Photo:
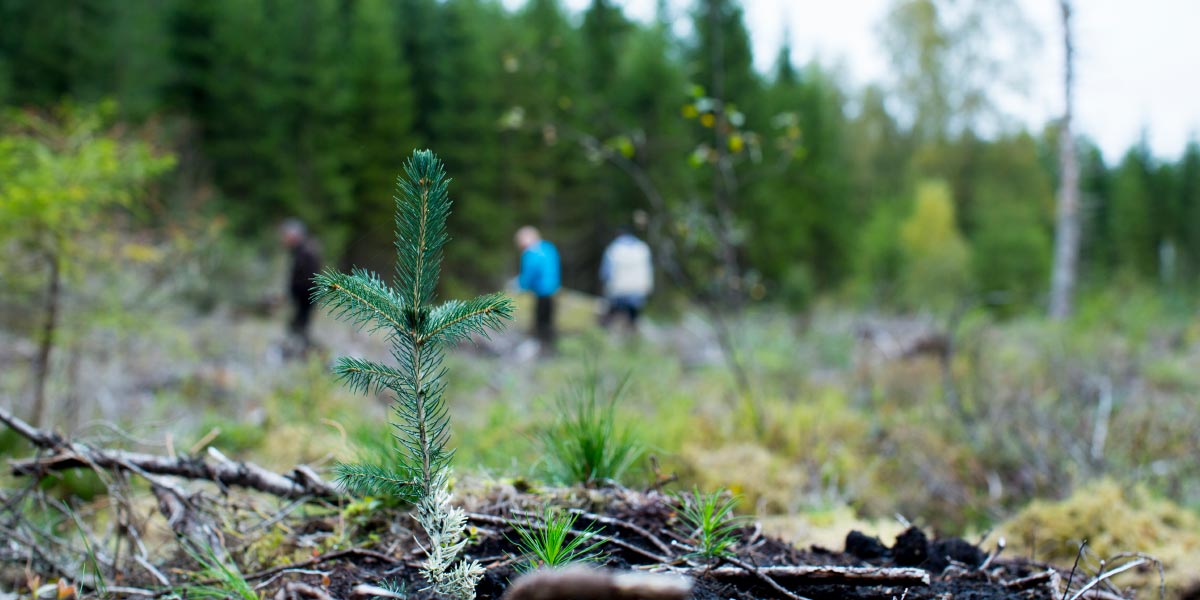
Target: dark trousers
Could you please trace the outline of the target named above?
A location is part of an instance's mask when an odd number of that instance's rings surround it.
[[[534,334],[540,343],[547,349],[553,349],[556,336],[554,324],[555,308],[555,301],[553,296],[540,296],[536,298]]]
[[[640,307],[633,302],[621,299],[614,299],[609,302],[609,306],[607,312],[602,316],[601,321],[602,326],[609,327],[614,320],[623,315],[627,318],[630,328],[636,328],[637,320],[640,314]]]
[[[290,325],[291,332],[299,337],[307,347],[309,343],[309,336],[308,331],[313,305],[310,299],[306,296],[294,296],[293,301],[295,305],[295,313]]]

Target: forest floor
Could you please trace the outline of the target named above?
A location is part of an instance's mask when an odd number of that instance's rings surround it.
[[[1086,537],[1082,572],[1094,575],[1124,551],[1149,552],[1164,560],[1170,594],[1184,598],[1200,571],[1200,467],[1194,394],[1200,391],[1200,322],[1126,299],[1088,308],[1072,328],[1055,328],[1039,319],[998,320],[972,312],[956,324],[935,316],[897,317],[819,307],[804,317],[757,310],[733,321],[740,360],[764,415],[765,427],[756,431],[709,322],[691,315],[647,322],[637,338],[596,331],[592,304],[581,296],[566,300],[562,315],[565,333],[558,357],[540,362],[523,355],[524,321],[489,342],[456,350],[447,359],[457,472],[465,478],[523,487],[549,481],[539,436],[556,417],[556,403],[590,372],[600,372],[607,390],[627,377],[629,384],[617,403],[620,420],[632,429],[646,454],[627,476],[627,486],[652,483],[657,471],[678,477],[675,489],[726,489],[743,499],[739,511],[762,525],[760,552],[776,543],[808,549],[792,555],[743,554],[744,559],[805,563],[820,555],[835,564],[867,564],[837,552],[816,553],[813,546],[842,550],[847,532],[859,529],[892,545],[910,519],[935,537],[955,535],[1009,544],[992,583],[1010,581],[1041,561],[1069,566]],[[305,361],[284,357],[281,319],[224,308],[205,316],[171,309],[134,327],[101,325],[66,341],[50,387],[56,428],[95,445],[171,455],[202,455],[209,448],[282,471],[304,464],[318,469],[382,448],[388,398],[353,396],[329,376],[328,361],[337,354],[387,359],[382,341],[321,318],[315,332],[326,351]],[[352,505],[330,513],[259,529],[236,558],[246,573],[360,545],[344,526],[321,546],[273,550],[297,532],[351,519]],[[104,487],[85,473],[50,485],[101,538],[114,528]],[[18,399],[27,382],[28,340],[3,334],[0,393]],[[1118,575],[1117,584],[1155,594],[1159,573],[1142,567]],[[383,568],[360,556],[343,565],[369,580]],[[29,450],[4,434],[0,446],[6,456],[25,456]],[[411,540],[411,532],[376,533],[375,544]],[[288,504],[259,502],[251,514],[275,514]],[[154,510],[144,485],[136,494],[143,516]],[[592,510],[637,521],[638,514],[596,505]],[[170,535],[159,523],[155,540],[169,547]],[[978,584],[971,572],[954,580],[965,586]],[[412,546],[395,546],[399,558]]]
[[[618,572],[685,574],[693,581],[692,598],[699,600],[774,598],[900,598],[1051,599],[1058,596],[1066,574],[1049,565],[1018,559],[999,558],[959,538],[930,540],[918,528],[909,529],[890,546],[856,532],[850,533],[845,547],[834,550],[816,546],[800,549],[790,542],[763,533],[760,524],[747,524],[736,531],[737,542],[729,559],[708,561],[689,559],[677,540],[681,539],[676,499],[656,492],[644,493],[621,489],[559,491],[553,503],[579,511],[575,528],[593,530],[597,538],[616,541],[622,545],[603,544],[593,566]],[[523,523],[546,502],[545,494],[493,493],[469,514],[476,536],[466,550],[469,557],[481,561],[488,571],[478,590],[480,599],[500,598],[519,576],[520,549],[510,541],[518,537],[509,523]],[[400,558],[393,561],[355,554],[343,562],[322,568],[328,573],[299,576],[314,586],[325,586],[333,597],[353,597],[355,587],[366,581],[386,581],[412,591],[425,586],[414,566],[423,554],[412,539],[382,539],[378,543]],[[384,514],[373,517],[378,526],[394,530],[398,522],[406,530],[416,526],[402,514]],[[1096,582],[1112,594],[1124,593],[1106,582]]]

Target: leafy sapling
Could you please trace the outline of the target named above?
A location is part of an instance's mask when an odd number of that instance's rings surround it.
[[[389,390],[394,397],[392,431],[398,444],[398,460],[381,464],[338,464],[337,474],[340,484],[352,493],[396,496],[416,505],[417,519],[428,537],[422,573],[435,593],[465,600],[473,599],[483,568],[475,561],[457,560],[466,543],[466,516],[460,508],[450,505],[449,479],[452,450],[448,449],[449,417],[443,395],[446,371],[442,366],[443,346],[477,334],[486,335],[512,316],[512,301],[500,293],[462,301],[453,300],[434,306],[451,203],[447,194],[448,181],[441,161],[429,150],[420,150],[407,161],[397,185],[395,225],[398,256],[396,286],[389,285],[373,273],[358,269],[349,274],[327,271],[315,278],[314,299],[339,318],[387,335],[396,366],[350,357],[339,358],[333,370],[352,390],[366,393]]]
[[[738,498],[722,490],[702,494],[696,487],[690,494],[679,494],[681,533],[692,542],[691,556],[711,563],[725,557],[733,555],[733,547],[738,541],[737,530],[742,521],[733,514]]]

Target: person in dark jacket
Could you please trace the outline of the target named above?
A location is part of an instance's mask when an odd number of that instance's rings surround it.
[[[299,339],[303,353],[312,347],[312,343],[308,333],[313,306],[311,294],[314,276],[319,273],[321,262],[315,241],[310,238],[303,223],[297,219],[289,219],[281,226],[281,238],[291,255],[291,268],[288,283],[288,293],[295,310],[293,318],[289,326],[291,333]]]
[[[521,250],[520,272],[517,283],[520,289],[531,293],[536,297],[534,333],[541,347],[540,351],[546,354],[553,353],[556,338],[554,322],[555,302],[554,297],[560,286],[560,261],[558,251],[552,243],[542,239],[537,229],[531,226],[526,226],[519,229],[515,237],[516,246]]]

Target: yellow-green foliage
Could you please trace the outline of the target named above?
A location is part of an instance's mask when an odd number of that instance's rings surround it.
[[[846,397],[837,390],[815,390],[811,397],[793,403],[774,397],[765,399],[766,429],[760,442],[751,441],[742,430],[713,431],[708,435],[692,437],[692,441],[684,445],[681,457],[686,474],[707,490],[724,486],[745,499],[744,506],[773,513],[792,512],[837,499],[849,488],[855,488],[870,477],[878,460],[872,456],[870,431],[871,421],[867,415],[848,405]]]
[[[103,230],[108,211],[130,205],[138,188],[173,165],[173,157],[156,155],[151,147],[140,141],[127,139],[108,129],[107,121],[114,111],[112,106],[88,109],[66,105],[49,116],[32,113],[14,113],[5,118],[7,125],[0,133],[0,239],[16,240],[63,263],[68,271],[76,267],[70,262],[76,258],[76,245],[87,233]]]
[[[1168,500],[1157,498],[1143,488],[1125,489],[1112,480],[1103,480],[1080,489],[1067,499],[1060,501],[1035,501],[1001,528],[1017,553],[1060,564],[1069,564],[1074,560],[1080,541],[1087,538],[1090,551],[1102,559],[1124,552],[1143,552],[1162,560],[1166,571],[1168,591],[1177,595],[1187,586],[1200,582],[1200,517]],[[1157,572],[1150,569],[1121,576],[1117,581],[1122,585],[1135,585],[1150,591],[1158,584]]]
[[[918,185],[913,212],[900,226],[900,245],[904,261],[904,299],[913,306],[930,306],[944,308],[964,291],[969,280],[969,250],[957,226],[953,199],[949,185],[945,181],[929,180]]]

